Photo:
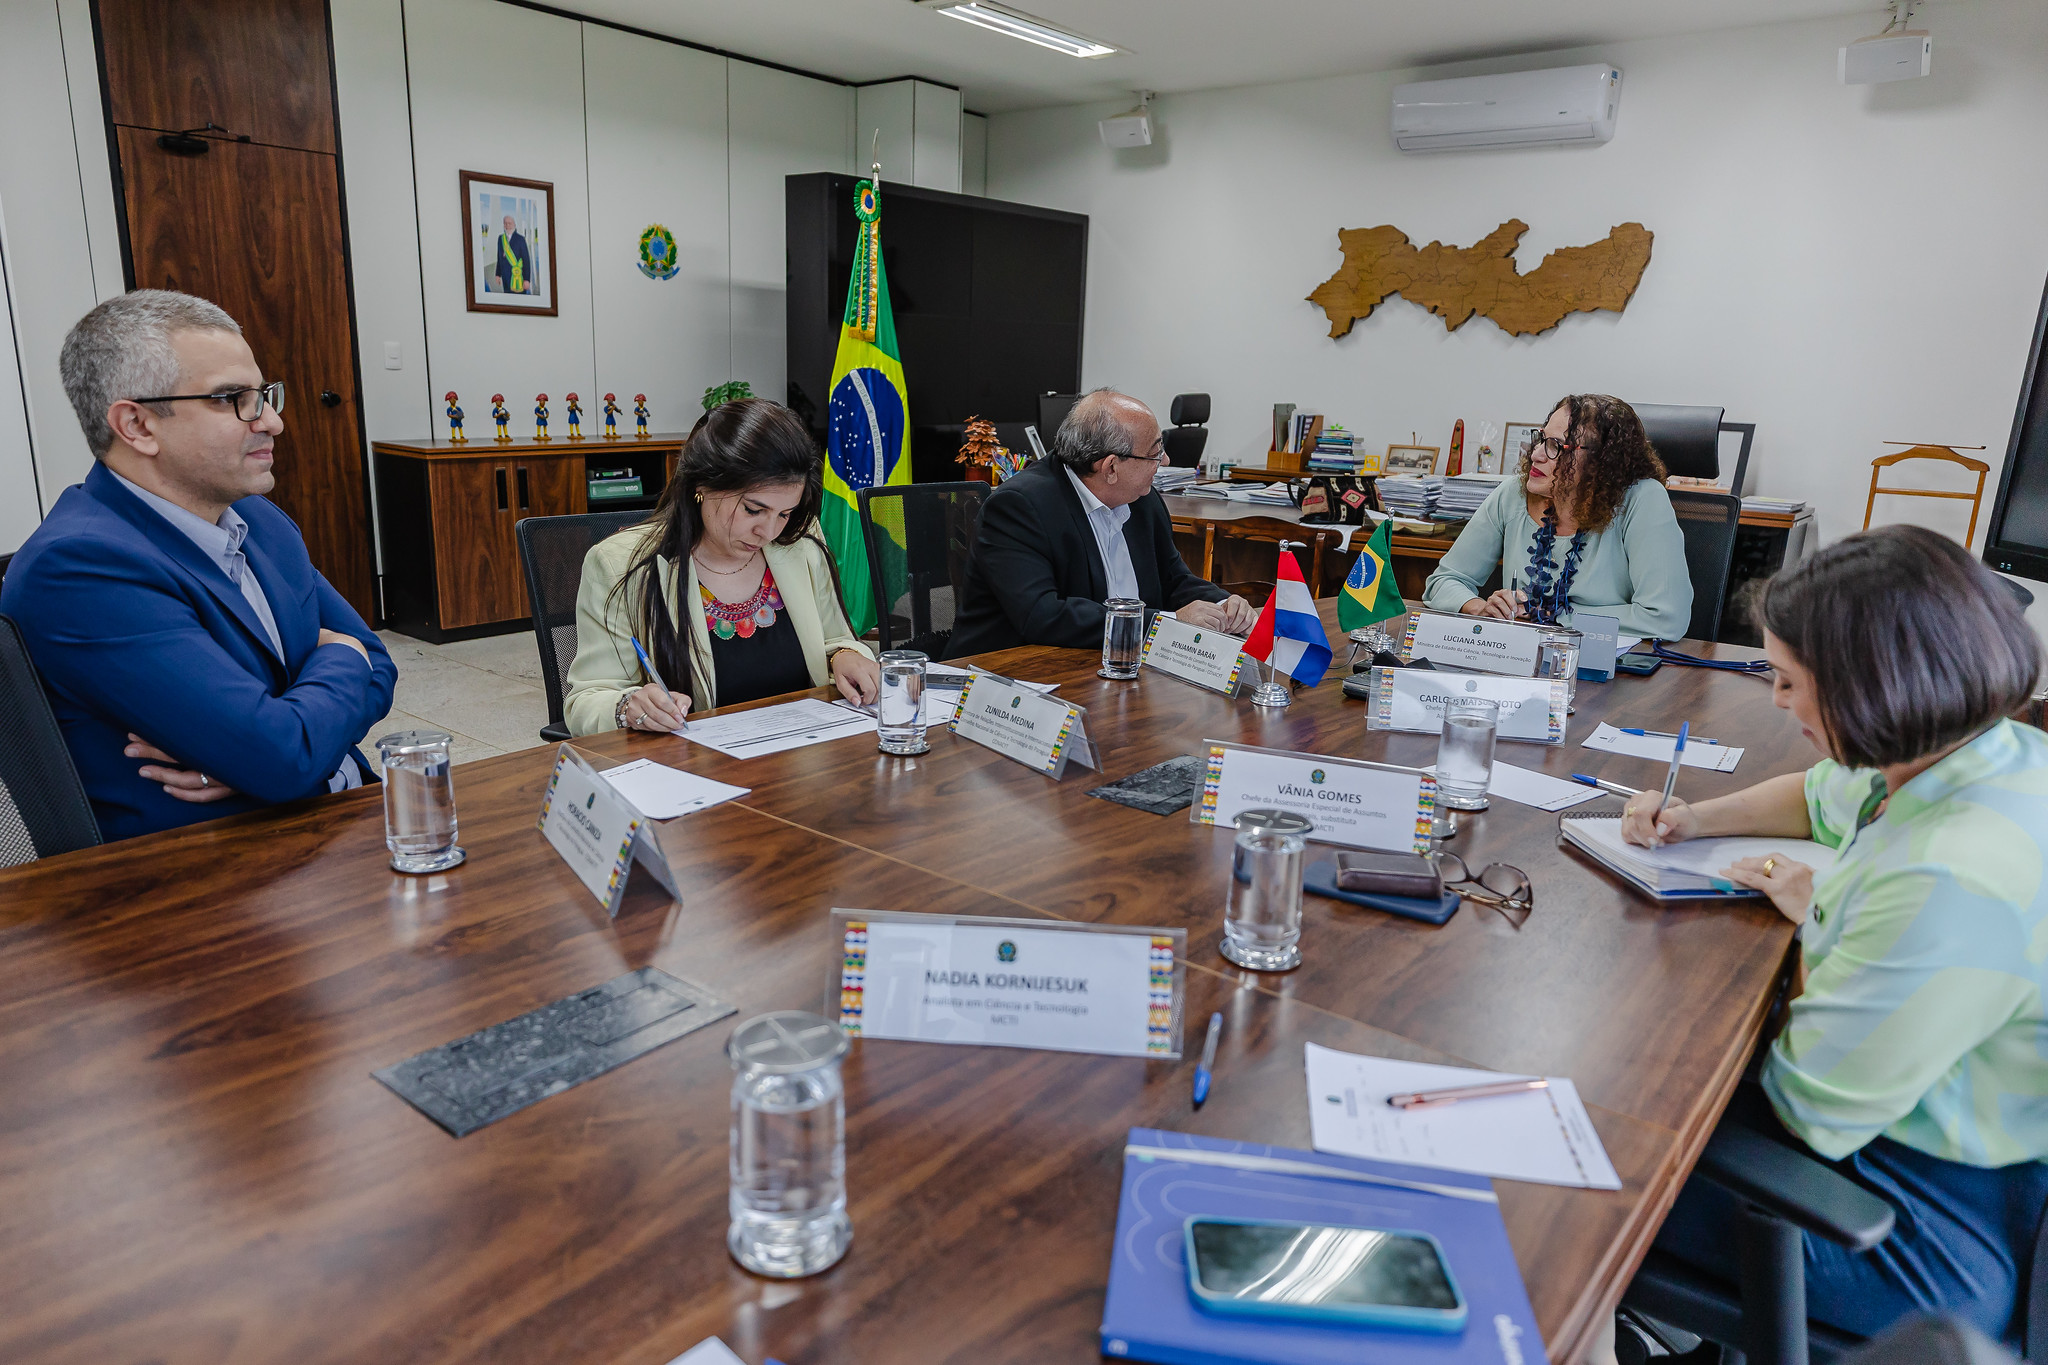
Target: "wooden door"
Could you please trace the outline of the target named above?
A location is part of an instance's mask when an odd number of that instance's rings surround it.
[[[521,617],[528,610],[513,528],[517,518],[517,471],[510,458],[431,461],[428,478],[440,629],[449,630]]]
[[[271,499],[299,525],[314,564],[367,620],[376,620],[366,474],[359,423],[354,334],[350,316],[325,9],[319,0],[97,0],[110,107],[115,123],[132,287],[179,289],[216,301],[239,322],[265,375],[286,382],[287,400]],[[197,127],[211,121],[235,136],[209,139],[205,154],[179,157],[156,146],[159,132]]]
[[[580,454],[537,458],[530,454],[524,454],[515,461],[515,488],[523,488],[525,496],[517,501],[516,518],[580,514],[586,510],[588,485],[584,459]]]

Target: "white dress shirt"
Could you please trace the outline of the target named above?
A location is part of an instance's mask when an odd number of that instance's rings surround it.
[[[1141,595],[1129,547],[1123,532],[1131,514],[1129,505],[1109,507],[1063,462],[1062,467],[1082,502],[1105,569],[1108,599],[1140,600]]]
[[[263,628],[274,653],[282,663],[286,660],[274,614],[255,572],[240,548],[248,533],[248,525],[230,505],[217,523],[209,523],[189,510],[132,482],[111,469],[107,471],[148,507],[193,541],[243,594]],[[346,755],[339,769],[328,780],[328,791],[335,792],[361,787],[364,777],[352,755]]]

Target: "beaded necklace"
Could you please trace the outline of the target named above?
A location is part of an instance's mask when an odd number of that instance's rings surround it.
[[[718,639],[748,638],[758,631],[772,627],[784,605],[772,575],[765,567],[762,580],[756,592],[743,603],[727,603],[721,600],[707,587],[699,584],[707,628]]]
[[[1555,624],[1562,613],[1569,609],[1569,594],[1589,533],[1582,528],[1574,534],[1561,569],[1552,584],[1552,561],[1557,533],[1556,513],[1554,507],[1546,507],[1532,545],[1528,569],[1528,610],[1533,620],[1541,624]]]

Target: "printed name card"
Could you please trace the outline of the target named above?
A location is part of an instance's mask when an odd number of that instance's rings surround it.
[[[997,674],[976,670],[970,673],[950,725],[951,731],[1058,780],[1070,759],[1092,769],[1099,766],[1085,730],[1085,709]]]
[[[1534,677],[1537,667],[1541,629],[1531,624],[1457,614],[1418,612],[1410,615],[1399,653],[1404,662],[1424,657],[1439,665],[1521,677]]]
[[[831,921],[841,955],[831,987],[838,994],[838,1021],[857,1037],[1005,1046],[1178,1059],[1184,991],[1185,930],[835,909]]]
[[[673,872],[655,840],[651,823],[566,744],[560,746],[536,824],[546,839],[612,917],[616,917],[633,863],[642,862],[671,895],[679,897]]]
[[[1199,629],[1161,613],[1155,615],[1146,637],[1140,664],[1227,696],[1236,695],[1244,656],[1241,651],[1245,640],[1212,628]]]
[[[1455,697],[1476,697],[1494,700],[1500,707],[1497,738],[1554,744],[1564,743],[1569,701],[1566,680],[1464,674],[1432,670],[1377,667],[1372,670],[1372,691],[1367,714],[1368,729],[1440,734],[1446,702]]]
[[[1578,679],[1592,681],[1612,681],[1615,672],[1619,641],[1619,620],[1615,617],[1574,611],[1569,624],[1582,633],[1578,670]]]
[[[1298,812],[1313,822],[1312,841],[1377,850],[1428,853],[1436,800],[1436,782],[1426,771],[1334,757],[1245,746],[1205,740],[1207,762],[1201,793],[1190,809],[1191,822],[1232,828],[1240,811],[1269,808]]]

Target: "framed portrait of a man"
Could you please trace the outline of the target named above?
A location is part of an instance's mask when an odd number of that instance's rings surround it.
[[[558,315],[552,183],[492,175],[464,170],[460,173],[469,311]]]

